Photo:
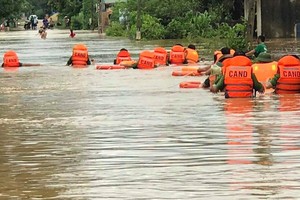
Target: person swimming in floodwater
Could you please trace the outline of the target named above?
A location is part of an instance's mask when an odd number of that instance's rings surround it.
[[[20,64],[19,59],[15,51],[11,50],[7,51],[6,51],[3,56],[3,62],[1,66],[2,67],[17,67],[34,66],[40,66],[40,64],[23,63],[21,63]]]
[[[41,26],[38,32],[40,35],[42,39],[46,39],[47,35],[46,28],[43,26]]]

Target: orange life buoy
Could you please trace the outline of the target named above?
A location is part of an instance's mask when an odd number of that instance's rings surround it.
[[[196,71],[173,71],[172,74],[172,76],[200,76],[201,74]]]
[[[125,66],[117,65],[97,65],[96,68],[98,70],[111,70],[122,69],[126,69],[126,67]]]
[[[186,67],[182,67],[182,71],[198,71],[199,67],[200,66],[184,66]]]
[[[201,82],[199,81],[192,81],[188,82],[181,82],[179,85],[180,88],[200,88],[201,86]]]

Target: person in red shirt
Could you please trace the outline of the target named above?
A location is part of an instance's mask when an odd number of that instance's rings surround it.
[[[70,33],[69,37],[74,38],[76,34],[74,33],[72,29],[70,29]]]

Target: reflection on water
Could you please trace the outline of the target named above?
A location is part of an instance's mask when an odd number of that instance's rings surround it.
[[[299,95],[277,96],[270,94],[260,96],[256,99],[226,99],[220,94],[214,95],[203,89],[180,89],[177,84],[186,80],[202,80],[206,77],[171,77],[172,68],[148,71],[138,70],[115,70],[107,71],[95,70],[94,65],[84,69],[77,69],[64,66],[71,53],[72,45],[79,42],[85,43],[89,48],[90,54],[99,62],[108,63],[112,61],[117,51],[122,47],[128,48],[136,56],[141,49],[151,49],[155,44],[116,39],[110,39],[86,32],[78,32],[75,39],[68,38],[68,31],[49,30],[47,40],[41,40],[32,31],[24,32],[0,33],[1,55],[8,49],[15,49],[23,63],[44,63],[42,67],[20,68],[14,71],[0,70],[0,155],[1,162],[0,199],[167,199],[230,199],[234,196],[238,199],[299,199],[299,131]]]

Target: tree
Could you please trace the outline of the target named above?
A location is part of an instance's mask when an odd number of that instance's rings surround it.
[[[23,6],[26,2],[27,4],[26,0],[0,0],[0,6],[1,4],[0,11],[0,17],[3,18],[9,18],[11,16],[20,15],[20,14],[22,10],[22,4]]]
[[[83,28],[86,29],[90,29],[94,30],[97,24],[97,16],[98,14],[96,12],[96,0],[84,0],[82,6],[82,10],[84,18],[83,24]]]
[[[48,0],[48,5],[59,12],[63,15],[70,16],[68,17],[74,16],[80,13],[82,6],[83,0]]]

